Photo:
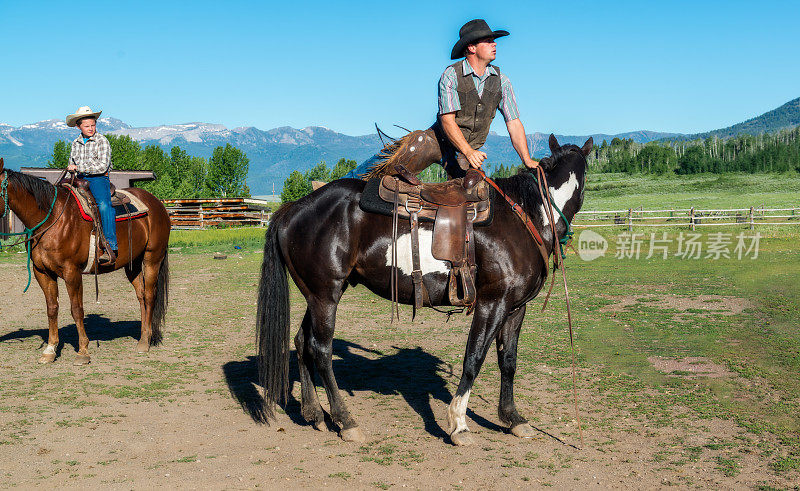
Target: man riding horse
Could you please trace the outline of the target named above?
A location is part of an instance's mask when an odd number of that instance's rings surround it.
[[[491,63],[496,57],[496,39],[510,34],[504,30],[493,31],[483,19],[474,19],[462,26],[459,32],[459,38],[452,49],[451,58],[460,60],[445,69],[439,80],[437,121],[428,129],[414,131],[384,148],[381,154],[369,159],[345,177],[369,178],[384,175],[396,174],[395,165],[401,164],[412,174],[417,174],[435,162],[441,162],[450,177],[461,177],[469,167],[480,168],[487,157],[486,153],[480,150],[487,138],[491,124],[498,108],[503,115],[512,144],[525,166],[535,168],[539,163],[530,157],[525,130],[520,117],[510,79]]]
[[[102,135],[96,132],[96,121],[102,111],[94,112],[87,106],[82,106],[73,114],[66,116],[66,124],[70,127],[77,127],[82,133],[72,142],[70,160],[67,170],[71,172],[78,172],[78,177],[87,181],[98,208],[103,232],[109,246],[97,260],[102,264],[114,264],[118,249],[116,229],[115,212],[111,202],[109,173],[111,169],[111,148],[107,139]]]

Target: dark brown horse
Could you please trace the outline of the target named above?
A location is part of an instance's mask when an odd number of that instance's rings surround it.
[[[66,188],[55,186],[43,180],[4,168],[3,160],[0,158],[0,185],[3,189],[3,198],[0,202],[0,214],[6,215],[6,206],[12,210],[27,228],[32,228],[47,218],[34,232],[30,245],[33,273],[46,298],[49,332],[48,343],[40,359],[40,363],[54,362],[59,341],[58,330],[58,277],[64,280],[70,300],[72,316],[77,328],[79,340],[75,364],[87,364],[91,360],[88,349],[89,341],[84,327],[83,286],[82,273],[87,266],[92,223],[81,218],[76,200]],[[163,204],[149,193],[141,189],[131,188],[130,192],[140,199],[150,210],[146,216],[132,220],[130,227],[124,221],[117,229],[119,252],[114,266],[99,266],[98,273],[105,273],[124,268],[128,279],[134,287],[141,309],[141,334],[137,349],[140,353],[148,351],[150,346],[159,344],[162,337],[161,330],[168,303],[168,269],[167,249],[171,223]]]
[[[320,429],[324,414],[314,386],[315,371],[320,375],[329,400],[331,418],[340,428],[343,440],[362,441],[364,436],[342,399],[332,369],[332,345],[337,304],[348,285],[362,284],[383,298],[390,298],[392,217],[366,213],[358,206],[366,182],[341,178],[307,196],[276,211],[267,233],[258,298],[257,322],[260,370],[269,415],[275,403],[285,399],[288,386],[289,328],[288,271],[307,301],[307,310],[295,339],[299,366],[302,416]],[[548,274],[546,265],[526,227],[502,198],[494,197],[494,218],[489,226],[476,228],[477,298],[465,353],[461,379],[448,411],[449,433],[454,444],[463,445],[473,442],[465,421],[470,390],[492,342],[496,340],[501,379],[499,418],[518,437],[531,437],[535,432],[516,408],[512,386],[516,370],[517,343],[527,303],[539,293]],[[588,153],[592,147],[591,138],[580,148],[574,145],[561,145],[550,135],[551,156],[542,160],[553,201],[570,221],[582,204]],[[496,181],[503,191],[521,205],[534,222],[551,253],[555,242],[533,172],[523,171],[516,176]],[[421,257],[423,276],[432,304],[448,305],[448,265],[430,256],[430,224],[420,223],[420,229]],[[401,221],[398,243],[399,298],[402,303],[414,303],[407,221]],[[555,228],[560,238],[567,230],[567,225],[560,217]]]

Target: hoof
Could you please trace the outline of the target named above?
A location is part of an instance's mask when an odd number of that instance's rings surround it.
[[[457,446],[469,446],[474,444],[474,440],[471,434],[468,430],[458,432],[454,433],[451,436],[452,443]]]
[[[78,366],[88,365],[90,362],[90,357],[89,355],[81,354],[79,353],[76,357],[75,362],[74,360],[73,365]]]
[[[524,423],[513,426],[510,431],[513,435],[520,438],[532,438],[536,436],[537,432],[527,423]]]
[[[140,341],[137,345],[137,353],[145,353],[149,352],[150,348],[150,347],[149,343],[145,343]]]
[[[48,354],[43,354],[38,361],[38,363],[42,364],[46,364],[54,362],[56,355],[55,353],[46,353]]]
[[[340,433],[340,437],[345,441],[350,442],[363,443],[366,439],[364,434],[359,427],[351,427],[353,428],[343,429]]]
[[[324,420],[313,420],[312,423],[313,428],[318,431],[322,431],[325,429]]]

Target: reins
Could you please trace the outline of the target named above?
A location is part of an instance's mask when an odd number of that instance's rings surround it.
[[[0,233],[0,236],[12,237],[15,236],[27,236],[22,240],[18,241],[13,244],[8,245],[5,247],[12,247],[24,243],[26,244],[27,263],[28,281],[22,293],[26,293],[31,283],[32,275],[30,266],[32,249],[31,242],[35,239],[40,237],[52,227],[64,213],[63,207],[60,215],[49,226],[39,233],[34,236],[34,232],[46,222],[50,217],[54,208],[58,195],[58,189],[54,184],[54,196],[47,213],[44,219],[34,226],[29,228],[27,227],[21,232]],[[0,218],[4,218],[9,214],[8,199],[8,185],[9,177],[8,172],[4,170],[3,173],[4,178],[1,186],[0,184],[0,193],[2,196],[4,207],[4,211]]]
[[[583,437],[577,399],[575,365],[574,340],[569,295],[566,278],[566,269],[564,262],[566,255],[563,247],[569,244],[573,234],[570,222],[559,208],[552,203],[546,176],[541,166],[537,166],[535,170],[539,177],[533,176],[540,193],[553,237],[553,274],[550,287],[544,301],[542,311],[546,308],[547,302],[552,291],[555,279],[555,270],[561,268],[565,292],[572,363],[572,386],[574,409],[581,443],[583,447]],[[485,181],[491,185],[509,204],[514,212],[521,220],[537,245],[542,244],[539,251],[544,251],[544,266],[548,268],[549,260],[543,248],[543,241],[530,218],[523,208],[499,188],[494,181],[479,170]],[[554,208],[566,224],[567,229],[563,237],[559,238],[553,213]],[[558,252],[555,248],[558,243]]]

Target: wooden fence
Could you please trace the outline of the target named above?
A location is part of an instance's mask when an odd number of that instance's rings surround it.
[[[632,209],[597,211],[579,211],[572,225],[576,228],[584,228],[617,226],[626,228],[630,231],[638,227],[668,227],[685,226],[692,230],[702,226],[722,226],[737,225],[753,229],[758,225],[800,225],[800,207],[784,208],[769,208],[759,207],[724,209],[702,209],[693,207],[688,209],[666,209],[656,210]]]
[[[573,223],[574,228],[584,228],[617,226],[631,231],[635,228],[646,227],[686,227],[692,230],[704,226],[740,226],[752,229],[759,225],[800,225],[800,207],[784,208],[771,208],[759,207],[724,209],[702,209],[693,207],[686,209],[673,209],[645,210],[641,208],[595,211],[579,211]],[[267,224],[271,216],[269,208],[274,202],[249,198],[222,198],[218,199],[182,199],[164,200],[173,229],[200,229],[216,226],[263,226]]]
[[[264,226],[268,221],[271,214],[268,207],[270,203],[262,200],[247,198],[220,198],[218,199],[177,199],[163,200],[171,221],[171,228],[176,229],[202,229],[215,226]]]

